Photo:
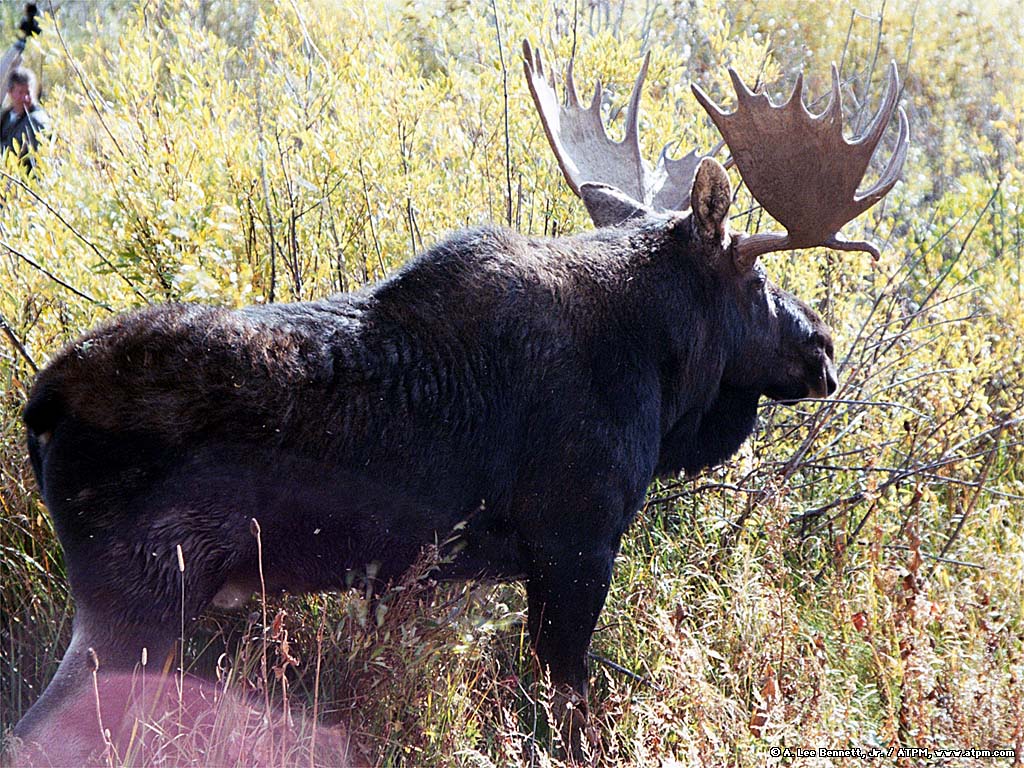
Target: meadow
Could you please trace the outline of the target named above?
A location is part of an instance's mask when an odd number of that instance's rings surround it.
[[[755,435],[725,467],[654,485],[624,544],[592,648],[591,710],[607,765],[864,765],[841,750],[882,750],[874,765],[1024,765],[1024,285],[1024,9],[1012,0],[887,0],[743,3],[410,0],[406,2],[166,0],[70,5],[42,18],[43,33],[29,41],[25,62],[43,75],[43,102],[56,127],[29,178],[9,156],[0,177],[0,733],[12,726],[46,685],[68,640],[73,612],[61,552],[31,473],[20,415],[35,373],[61,346],[114,313],[158,301],[208,302],[228,306],[319,298],[377,281],[454,228],[491,222],[541,236],[581,231],[592,226],[552,156],[522,76],[520,41],[528,37],[559,67],[575,52],[577,81],[588,97],[595,77],[609,87],[605,112],[615,131],[644,52],[652,52],[641,122],[641,142],[652,159],[668,141],[708,151],[719,136],[689,91],[693,81],[727,107],[734,103],[727,66],[780,99],[803,69],[811,108],[829,91],[829,62],[840,66],[848,136],[865,128],[884,90],[886,64],[896,61],[913,139],[902,180],[885,200],[845,228],[846,237],[875,241],[882,258],[819,249],[765,256],[771,278],[815,307],[834,329],[840,385],[833,399],[789,407],[763,402]],[[343,737],[351,765],[484,766],[559,765],[558,734],[546,725],[551,692],[530,659],[521,586],[433,586],[427,561],[384,595],[264,596],[237,613],[212,611],[183,637],[184,665],[231,690],[294,713],[291,734],[259,758],[266,765],[338,764],[323,744]],[[157,747],[102,758],[109,765],[251,764],[253,758],[168,739]],[[749,232],[773,229],[770,218],[739,185],[731,226]],[[944,750],[1014,750],[986,763]],[[876,178],[896,138],[888,131],[866,183]],[[0,28],[12,31],[21,8],[4,5]]]

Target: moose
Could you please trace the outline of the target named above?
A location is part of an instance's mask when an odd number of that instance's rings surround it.
[[[894,153],[875,184],[858,193],[866,168],[895,111],[900,84],[893,64],[882,104],[861,138],[845,140],[838,72],[833,65],[831,101],[815,116],[804,107],[800,77],[787,103],[777,106],[730,71],[739,105],[727,114],[696,85],[692,92],[721,132],[733,162],[753,196],[787,232],[740,234],[727,225],[733,193],[726,169],[708,153],[644,162],[639,148],[639,105],[650,54],[632,86],[621,143],[606,137],[599,81],[590,107],[581,106],[569,62],[564,103],[539,53],[523,42],[526,81],[561,170],[597,228],[584,234],[543,239],[491,226],[455,232],[373,287],[317,301],[239,308],[171,304],[121,315],[66,346],[37,377],[24,412],[31,463],[63,549],[76,608],[72,639],[51,683],[13,731],[16,738],[43,744],[60,728],[55,762],[72,762],[96,746],[99,730],[61,726],[67,704],[96,677],[102,699],[104,674],[133,671],[145,650],[151,660],[173,654],[181,615],[194,619],[211,603],[230,604],[258,589],[261,567],[267,590],[306,592],[345,588],[346,576],[372,563],[381,583],[398,577],[431,542],[454,542],[437,578],[525,581],[531,645],[563,699],[563,725],[577,735],[587,723],[588,645],[605,600],[617,550],[653,479],[717,465],[734,453],[753,430],[761,396],[786,403],[833,394],[838,380],[830,330],[810,306],[767,280],[760,255],[819,246],[878,254],[872,243],[842,240],[839,229],[886,195],[897,181],[906,156],[910,125],[901,107]],[[106,723],[116,722],[125,704],[113,695],[101,701]]]

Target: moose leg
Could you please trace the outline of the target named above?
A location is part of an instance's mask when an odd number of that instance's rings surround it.
[[[576,550],[568,558],[564,554],[538,559],[527,581],[528,611],[528,624],[532,642],[539,662],[548,669],[555,689],[555,716],[559,723],[571,755],[576,758],[582,757],[582,743],[587,731],[587,700],[589,685],[589,674],[586,656],[592,634],[607,594],[614,556],[614,552],[587,555]]]
[[[104,746],[106,729],[114,746],[121,750],[133,716],[149,717],[166,704],[169,680],[163,675],[181,629],[182,617],[189,624],[223,584],[224,557],[211,557],[207,539],[126,515],[116,536],[99,530],[96,546],[83,545],[81,538],[68,535],[63,538],[71,590],[76,606],[71,642],[50,684],[12,732],[23,744],[27,764],[82,765],[84,759]],[[181,572],[175,544],[184,541],[183,558],[187,568]],[[176,512],[172,519],[184,518],[184,513]]]
[[[139,689],[135,682],[141,682],[142,648],[146,648],[149,674],[157,681],[174,646],[176,633],[174,627],[161,627],[157,622],[144,626],[130,626],[80,607],[75,614],[72,639],[53,678],[41,696],[13,729],[12,736],[20,741],[18,761],[27,765],[81,765],[104,744],[104,730],[109,730],[115,740],[123,719]]]

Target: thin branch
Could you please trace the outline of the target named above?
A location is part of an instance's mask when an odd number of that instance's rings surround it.
[[[995,444],[987,457],[977,479],[978,486],[971,498],[966,508],[961,511],[960,517],[953,531],[949,535],[939,554],[939,559],[944,558],[961,532],[967,520],[975,510],[982,493],[985,489],[985,484],[999,452],[1003,430],[1001,425],[994,438]],[[929,569],[928,576],[930,577],[937,566],[937,562]]]
[[[923,419],[929,419],[927,415],[907,405],[895,402],[874,400],[865,400],[838,398],[805,398],[800,402],[815,403],[831,403],[839,405],[869,406],[883,408],[890,408],[907,411]],[[783,407],[793,410],[793,406],[784,405],[776,401],[766,401],[758,405],[761,410]],[[813,414],[809,411],[804,411],[797,408],[797,412],[809,416]]]
[[[20,258],[52,280],[74,294],[110,312],[115,312],[110,306],[103,302],[76,288],[55,275],[31,258],[14,248],[4,240],[0,240],[0,245],[10,253]]]
[[[956,255],[942,272],[925,299],[921,303],[921,307],[926,306],[931,299],[945,281],[953,272],[954,267],[962,256],[978,225],[982,220],[986,212],[1000,192],[1003,179],[1001,178],[990,196],[978,214],[962,243]],[[967,214],[967,210],[958,222]]]
[[[938,563],[942,563],[982,570],[986,567],[977,563],[947,558],[941,555],[935,555],[921,550],[920,555],[924,558],[930,559]],[[911,551],[911,547],[907,545],[893,544],[886,544],[882,548],[904,551]],[[868,542],[861,541],[860,544],[866,546],[871,546]],[[935,566],[933,564],[933,571]]]
[[[871,81],[877,64],[877,60],[880,52],[884,22],[886,0],[882,0],[881,6],[877,20],[877,30],[874,50],[865,79],[865,96],[856,117],[856,123],[858,131],[863,124],[863,120],[865,113],[864,107],[870,102],[868,98],[870,91]]]
[[[260,165],[260,175],[267,218],[266,225],[268,233],[270,247],[271,269],[268,301],[273,302],[275,298],[276,282],[276,240],[274,231],[269,184],[267,179],[266,166],[266,156],[267,152],[265,139],[262,100],[262,89],[257,78],[256,99],[258,135],[258,154]]]
[[[645,505],[645,508],[671,503],[680,499],[696,495],[710,491],[731,491],[736,493],[753,494],[757,494],[762,493],[762,489],[754,488],[749,488],[727,483],[709,483],[690,489],[683,489],[677,492],[664,496],[655,497],[648,500]]]
[[[291,5],[297,19],[304,42],[316,55],[327,69],[331,71],[330,63],[321,52],[313,40],[308,30],[307,26],[300,10],[294,1],[295,0],[291,0]]]
[[[0,315],[0,328],[8,338],[11,343],[17,352],[22,356],[34,373],[37,373],[39,369],[36,364],[14,332],[12,328],[1,312]]]
[[[15,184],[30,195],[43,206],[64,226],[78,239],[92,250],[102,263],[125,282],[136,296],[148,304],[150,300],[140,292],[133,282],[116,267],[99,249],[93,242],[89,240],[80,232],[43,198],[34,190],[22,180],[0,169],[0,176]]]
[[[606,666],[615,671],[658,692],[662,692],[663,688],[655,683],[651,680],[622,666],[611,660],[597,654],[588,650],[588,657],[601,664]]]
[[[907,467],[901,471],[893,471],[892,475],[880,484],[870,493],[862,491],[834,500],[816,508],[810,509],[790,516],[790,523],[800,523],[805,534],[809,522],[820,518],[826,513],[839,507],[853,507],[866,500],[876,498],[889,488],[912,478],[934,474],[935,470],[954,464],[982,457],[990,461],[992,456],[999,450],[999,445],[965,455],[955,455],[955,452],[970,443],[975,442],[995,433],[1000,434],[1006,429],[1020,422],[1023,418],[1014,418],[1006,421],[972,436],[949,448],[943,456],[930,462]],[[853,536],[857,535],[866,523],[870,513],[870,509],[854,529]],[[826,524],[835,518],[827,518]]]
[[[496,5],[496,0],[490,0],[493,9],[499,59],[502,73],[503,111],[505,146],[506,186],[506,219],[508,226],[512,227],[512,182],[508,98],[508,92],[507,71],[503,51],[500,27],[500,21]]]
[[[107,125],[102,112],[97,104],[92,92],[77,62],[72,55],[63,37],[58,20],[58,16],[54,11],[54,3],[50,0],[50,14],[54,24],[54,28],[66,56],[77,76],[101,124],[122,157],[128,157]]]
[[[362,159],[360,158],[358,163],[358,167],[362,183],[364,198],[371,235],[381,271],[381,276],[386,276],[387,272],[383,260],[381,247],[377,235],[374,223],[374,217],[369,196],[367,180],[363,168]]]

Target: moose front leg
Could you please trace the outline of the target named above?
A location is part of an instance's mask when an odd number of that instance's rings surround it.
[[[548,669],[554,689],[554,713],[571,756],[581,758],[583,738],[588,732],[588,716],[587,701],[589,685],[587,654],[591,637],[608,591],[614,557],[614,549],[593,553],[583,552],[577,547],[570,547],[568,551],[550,552],[536,559],[527,581],[528,623],[532,644],[540,664]]]

